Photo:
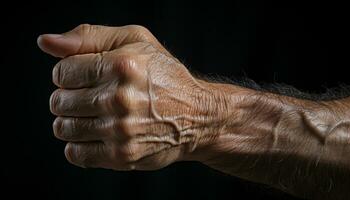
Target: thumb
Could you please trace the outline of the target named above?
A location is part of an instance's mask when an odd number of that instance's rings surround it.
[[[79,37],[69,36],[58,34],[45,34],[40,36],[39,35],[37,42],[40,49],[45,52],[53,56],[62,58],[71,55],[75,54],[78,50],[82,43],[80,38]]]
[[[38,37],[37,42],[40,49],[45,52],[53,56],[63,58],[71,55],[91,53],[99,53],[105,51],[109,51],[119,47],[119,46],[135,42],[144,42],[159,43],[150,32],[145,28],[141,26],[133,25],[118,27],[112,27],[93,25],[84,24],[79,26],[68,32],[61,34],[45,34]]]

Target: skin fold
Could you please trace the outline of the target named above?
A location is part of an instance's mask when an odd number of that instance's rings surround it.
[[[345,199],[350,197],[350,97],[331,101],[311,101],[264,92],[228,84],[213,83],[195,78],[190,73],[183,64],[168,52],[146,28],[135,25],[119,27],[109,27],[84,24],[64,34],[45,34],[38,37],[38,45],[45,52],[61,59],[53,69],[53,82],[59,87],[50,98],[50,111],[57,116],[53,124],[54,133],[57,138],[67,142],[65,153],[67,160],[73,164],[82,167],[93,167],[117,170],[156,170],[178,161],[192,160],[201,162],[217,170],[255,182],[263,183],[301,197],[319,199]]]

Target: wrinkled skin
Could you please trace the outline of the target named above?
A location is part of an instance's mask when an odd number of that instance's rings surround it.
[[[201,106],[213,101],[213,92],[191,76],[187,69],[161,46],[147,29],[137,26],[129,26],[117,28],[109,28],[98,26],[82,25],[67,33],[57,43],[57,37],[50,35],[44,35],[39,38],[39,45],[46,51],[56,56],[65,57],[53,68],[53,82],[60,88],[53,93],[50,100],[50,106],[52,113],[58,116],[54,122],[53,126],[55,137],[68,142],[65,151],[65,155],[70,162],[79,166],[108,168],[118,170],[140,169],[145,170],[161,168],[175,161],[181,160],[184,153],[195,149],[199,140],[205,139],[205,134],[214,135],[209,130],[219,119],[210,120],[210,116],[216,112],[217,106]],[[102,41],[91,41],[91,37],[100,37]],[[107,44],[109,47],[100,47],[100,43]],[[78,54],[69,56],[73,51],[79,51]],[[68,40],[69,44],[64,44],[63,40]],[[122,32],[129,32],[126,37]]]
[[[61,35],[46,34],[38,38],[39,47],[48,54],[62,58],[53,69],[53,81],[59,88],[50,97],[50,106],[52,113],[58,116],[52,125],[56,137],[67,142],[65,154],[69,162],[82,167],[97,167],[118,170],[152,170],[162,168],[176,161],[189,160],[199,161],[220,171],[252,181],[263,183],[301,197],[320,199],[345,199],[349,197],[350,175],[350,97],[331,101],[312,101],[252,90],[228,84],[210,83],[193,77],[185,67],[165,49],[146,28],[138,26],[111,27],[83,25]]]

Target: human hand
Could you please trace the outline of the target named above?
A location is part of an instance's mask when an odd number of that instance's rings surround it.
[[[152,170],[161,168],[173,162],[182,160],[199,146],[207,144],[214,140],[225,118],[225,105],[221,95],[208,83],[194,78],[184,66],[166,50],[146,28],[134,25],[119,27],[112,27],[85,25],[81,25],[71,31],[60,35],[46,34],[38,37],[38,45],[43,51],[56,57],[62,58],[53,69],[53,81],[59,88],[52,95],[50,99],[50,108],[52,113],[58,116],[53,124],[54,133],[57,138],[68,142],[65,149],[65,155],[69,162],[82,167],[98,167],[119,170]]]

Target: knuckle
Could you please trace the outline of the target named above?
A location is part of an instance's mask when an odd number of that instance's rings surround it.
[[[65,155],[67,160],[73,164],[83,167],[91,166],[93,164],[93,160],[91,159],[91,155],[88,154],[90,153],[85,150],[81,146],[72,144],[73,143],[68,143],[66,146],[65,151]]]
[[[117,106],[121,109],[127,113],[129,113],[132,109],[134,104],[135,105],[136,103],[136,98],[132,98],[136,95],[134,95],[134,91],[132,88],[128,87],[118,87],[116,91],[114,97],[114,101]]]
[[[50,99],[49,106],[50,104],[50,109],[51,113],[58,115],[56,114],[58,114],[59,106],[61,99],[60,94],[58,93],[60,93],[59,89],[55,91],[54,91],[51,96]]]
[[[104,29],[109,28],[107,27],[106,27],[98,25],[84,24],[82,24],[78,26],[73,30],[79,35],[83,36],[87,36],[94,37],[99,35]]]
[[[137,65],[137,62],[135,56],[130,53],[123,53],[125,54],[121,54],[115,57],[114,65],[113,66],[113,70],[115,73],[116,74],[121,77],[129,77],[131,73],[132,74],[135,69]]]
[[[78,121],[80,119],[76,118],[67,118],[63,119],[61,118],[57,118],[55,119],[61,121],[56,125],[57,133],[55,133],[55,135],[58,139],[69,140],[76,138],[79,136],[79,129],[78,131],[79,126]],[[56,122],[55,120],[54,124]]]
[[[78,162],[76,160],[77,156],[78,158],[76,148],[72,143],[67,143],[66,147],[65,148],[64,153],[66,158],[69,162],[74,164],[74,163]]]
[[[69,133],[70,131],[70,136],[66,136],[68,137],[72,137],[75,133],[76,135],[78,131],[79,133],[78,127],[79,129],[78,118],[71,118],[73,119],[69,120],[70,124],[69,122],[69,127],[66,127],[70,130]]]
[[[103,52],[101,53],[96,54],[95,61],[95,71],[94,69],[93,74],[89,74],[90,80],[94,80],[96,82],[97,80],[101,80],[104,74],[104,68],[110,64],[106,61],[106,54],[107,53]],[[95,78],[90,78],[93,77]]]
[[[152,34],[146,27],[138,25],[129,25],[128,28],[133,37],[136,41],[154,41],[153,35]]]
[[[115,132],[121,136],[127,138],[129,138],[130,139],[133,135],[132,129],[133,125],[130,121],[131,120],[125,119],[121,119],[117,121],[115,125]]]
[[[61,139],[63,136],[63,119],[61,117],[57,117],[54,121],[53,124],[53,128],[54,134],[56,138]]]
[[[63,88],[73,80],[71,79],[77,78],[74,76],[72,76],[72,71],[73,73],[74,71],[75,65],[78,63],[79,57],[78,55],[74,56],[70,56],[61,60],[54,66],[52,73],[52,79],[54,84],[59,87]]]
[[[134,33],[137,37],[138,36],[141,38],[146,38],[144,39],[148,38],[148,35],[149,37],[150,32],[146,27],[139,25],[129,25],[129,28],[133,34]]]
[[[62,69],[63,71],[64,60],[62,60],[56,64],[52,72],[52,77],[53,83],[59,87],[61,86],[63,81],[62,80],[62,76],[64,76],[62,72],[63,72]]]
[[[75,29],[77,32],[85,34],[85,33],[89,33],[91,30],[93,26],[94,25],[92,25],[85,23],[86,24],[81,24],[76,27]]]

